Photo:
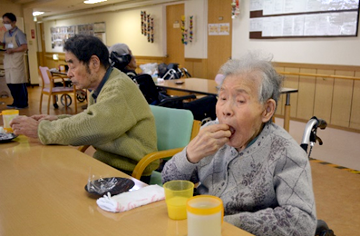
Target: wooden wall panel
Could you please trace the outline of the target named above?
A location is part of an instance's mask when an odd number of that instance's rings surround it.
[[[45,56],[45,61],[43,65],[39,64],[39,66],[45,66],[51,69],[52,68],[58,68],[60,64],[65,64],[65,54],[63,53],[55,53],[59,56],[59,60],[53,60],[53,55],[54,53],[46,53]]]
[[[301,76],[299,78],[299,92],[298,96],[297,113],[297,118],[308,120],[313,116],[314,105],[315,89],[315,77]],[[300,68],[300,73],[316,73],[316,69],[308,69]]]
[[[231,6],[232,0],[224,0],[220,1],[208,1],[208,24],[229,23],[230,25],[230,30],[229,35],[208,35],[208,64],[206,74],[204,78],[214,79],[222,65],[231,58],[232,31]]]
[[[284,116],[284,106],[286,97],[284,95],[280,95],[280,96],[277,107],[275,114],[277,116]],[[278,71],[284,71],[285,69],[286,68],[282,67],[274,65],[274,68]],[[286,79],[285,77],[284,80]]]
[[[142,73],[142,68],[141,70],[140,65],[151,63],[155,63],[160,64],[164,62],[165,60],[165,58],[163,57],[149,57],[139,56],[135,56],[137,64],[136,72],[138,73]]]
[[[350,121],[350,128],[360,129],[360,81],[355,81],[354,84],[353,96],[352,103]],[[360,72],[356,72],[355,76],[360,77]]]
[[[285,78],[284,82],[283,87],[299,89],[299,76],[293,75],[287,75]],[[290,96],[290,107],[291,105],[290,113],[290,117],[297,117],[297,113],[298,101],[299,93],[291,93]],[[300,69],[299,68],[295,68],[289,67],[290,68],[285,68],[285,70],[283,71],[290,72],[294,72],[299,73]],[[286,98],[283,94],[284,101],[284,103]]]
[[[334,79],[330,78],[326,78],[318,77],[316,79],[316,90],[315,94],[314,113],[313,115],[323,119],[329,122],[331,117],[332,104],[333,98],[334,83]],[[326,70],[320,69],[316,71],[319,74],[327,74],[332,75],[336,72],[333,70]]]
[[[345,127],[349,127],[350,121],[350,117],[351,105],[353,90],[353,80],[335,79],[334,83],[334,87],[333,102],[331,114],[331,124],[337,125]],[[351,76],[354,76],[354,73],[350,71],[336,71],[335,74]]]

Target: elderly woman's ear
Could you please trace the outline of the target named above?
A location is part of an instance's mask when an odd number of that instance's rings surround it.
[[[276,103],[274,99],[269,99],[265,102],[264,106],[264,110],[262,114],[262,122],[265,123],[269,121],[271,119],[275,112],[276,107]]]

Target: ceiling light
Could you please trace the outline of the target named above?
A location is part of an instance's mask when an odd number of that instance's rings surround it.
[[[36,11],[32,13],[34,17],[35,16],[38,16],[44,14],[44,12],[43,12]]]
[[[86,4],[94,4],[107,1],[108,0],[87,0],[83,2]]]

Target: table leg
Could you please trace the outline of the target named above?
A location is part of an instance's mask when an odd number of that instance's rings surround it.
[[[289,132],[290,115],[290,93],[286,93],[286,100],[284,112],[284,129]]]

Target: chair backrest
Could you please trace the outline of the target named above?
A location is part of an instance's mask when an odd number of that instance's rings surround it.
[[[187,110],[170,108],[150,105],[150,107],[153,113],[155,118],[157,135],[158,143],[157,141],[159,151],[172,149],[177,148],[184,147],[190,142],[193,124],[194,119],[191,111]]]
[[[43,67],[39,66],[39,72],[43,82],[43,86],[50,84],[49,72],[49,68],[47,67]]]
[[[133,79],[134,82],[138,84],[139,88],[147,101],[150,104],[155,105],[159,103],[159,92],[152,78],[149,74],[142,74],[135,76]]]

